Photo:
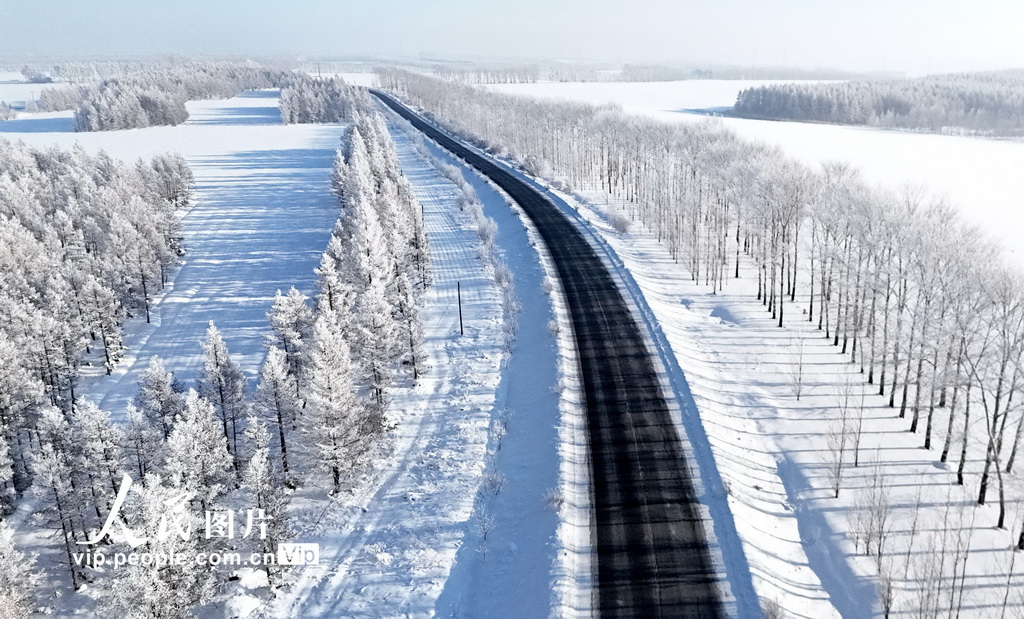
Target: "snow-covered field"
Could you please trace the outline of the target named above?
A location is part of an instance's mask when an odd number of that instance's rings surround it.
[[[784,152],[811,165],[827,161],[846,161],[861,169],[869,181],[894,189],[906,186],[921,187],[934,196],[944,196],[961,211],[967,221],[973,222],[1002,243],[1017,264],[1024,266],[1024,176],[1024,142],[891,131],[829,125],[722,118],[722,122],[742,137],[779,146]],[[496,85],[487,87],[503,92],[555,99],[620,104],[625,111],[671,122],[697,122],[705,117],[685,110],[730,107],[740,89],[765,82],[693,80],[678,82],[638,83],[551,83]]]
[[[74,133],[70,112],[26,114],[0,124],[0,136],[38,146],[79,144],[90,151],[104,150],[115,158],[131,160],[173,150],[184,154],[197,178],[195,205],[182,219],[186,253],[167,290],[157,298],[152,325],[133,318],[126,326],[127,356],[110,376],[86,375],[83,391],[100,406],[118,416],[135,393],[138,376],[154,354],[167,360],[167,368],[187,383],[193,380],[201,364],[201,342],[208,321],[216,321],[231,351],[249,378],[254,379],[266,351],[262,337],[268,328],[265,315],[278,288],[285,293],[292,284],[307,294],[312,291],[313,273],[337,215],[336,202],[329,190],[329,176],[342,125],[281,125],[275,91],[257,91],[226,100],[189,102],[190,119],[185,125],[112,132]]]
[[[0,72],[0,102],[4,102],[12,106],[21,107],[28,101],[38,96],[41,89],[48,86],[44,84],[33,84],[25,81],[24,76],[18,72]]]
[[[256,582],[246,576],[226,591],[228,616],[313,616],[479,615],[503,608],[507,616],[546,616],[560,600],[552,592],[552,576],[565,567],[559,516],[561,477],[560,363],[550,291],[542,286],[547,274],[528,234],[504,197],[476,176],[468,178],[489,216],[498,222],[497,250],[511,267],[519,324],[508,350],[502,295],[492,264],[484,260],[475,221],[456,205],[457,189],[415,150],[410,139],[397,128],[394,132],[403,170],[421,203],[431,247],[433,282],[421,309],[430,369],[416,385],[398,385],[388,415],[395,428],[383,441],[381,457],[349,494],[327,501],[326,490],[313,483],[295,492],[291,511],[298,541],[321,544],[321,566],[298,572],[297,581],[269,604],[249,588]],[[70,113],[26,114],[0,126],[0,135],[39,146],[76,144],[128,160],[170,150],[185,155],[198,179],[195,206],[182,218],[187,252],[169,287],[155,300],[152,325],[133,318],[126,326],[127,356],[109,377],[88,370],[79,392],[120,418],[151,355],[159,355],[186,384],[194,379],[201,362],[200,343],[209,320],[215,320],[251,382],[265,353],[266,314],[275,292],[293,285],[309,294],[318,261],[338,213],[328,180],[342,125],[280,125],[275,91],[245,93],[227,101],[189,102],[190,119],[186,125],[104,133],[72,133]],[[90,601],[69,593],[49,530],[33,521],[33,501],[25,501],[12,519],[20,548],[37,553],[53,584],[44,587],[40,605],[60,613],[89,612]],[[456,287],[460,286],[465,335],[460,335]],[[201,609],[202,616],[219,616],[222,610],[213,605]],[[456,163],[435,147],[433,156]]]
[[[479,240],[469,215],[456,207],[457,190],[413,150],[407,137],[394,133],[404,173],[413,184],[420,203],[431,248],[433,284],[425,296],[421,310],[429,368],[415,387],[397,389],[388,414],[396,429],[385,438],[385,455],[363,478],[351,495],[324,505],[324,489],[312,488],[312,496],[293,498],[303,541],[321,543],[321,565],[303,570],[295,584],[268,607],[272,616],[392,616],[429,614],[442,594],[453,595],[447,584],[460,545],[475,534],[480,514],[476,513],[477,494],[493,454],[492,429],[506,403],[499,387],[504,356],[501,296],[492,274],[479,258]],[[456,284],[460,282],[465,335],[460,335]]]

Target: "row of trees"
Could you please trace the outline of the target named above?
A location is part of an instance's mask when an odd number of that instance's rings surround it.
[[[160,125],[177,125],[188,119],[185,101],[205,99],[229,98],[244,90],[278,87],[288,83],[294,78],[292,73],[242,63],[195,63],[150,66],[124,77],[106,79],[95,85],[78,89],[78,101],[75,117],[77,131],[99,131],[129,129]],[[53,92],[42,91],[41,99],[45,99],[44,109],[65,105],[74,95],[74,87],[64,87]]]
[[[805,69],[790,67],[709,65],[695,66],[673,65],[650,65],[628,64],[623,66],[618,74],[612,74],[614,80],[631,82],[646,81],[670,81],[714,79],[723,80],[776,80],[849,79],[858,75],[834,69]]]
[[[303,74],[295,73],[291,78],[288,86],[282,88],[280,94],[279,107],[284,124],[338,122],[351,119],[358,111],[370,109],[371,105],[368,92],[362,88],[347,85],[342,78],[313,78]]]
[[[743,117],[823,122],[945,132],[966,132],[1004,136],[1020,136],[1024,130],[1024,71],[1015,71],[938,75],[919,78],[834,83],[769,85],[746,89],[739,93],[733,109],[736,114]]]
[[[151,162],[121,163],[102,153],[93,157],[77,146],[74,150],[34,149],[0,140],[0,276],[0,510],[9,509],[13,495],[28,486],[29,453],[38,429],[40,402],[69,412],[74,406],[76,384],[81,365],[99,363],[110,372],[123,353],[121,322],[134,315],[149,317],[151,298],[161,289],[180,250],[178,211],[191,202],[193,178],[187,163],[178,155],[157,155]]]
[[[92,581],[104,591],[103,603],[110,612],[136,616],[185,616],[193,605],[210,599],[219,575],[217,570],[193,561],[195,553],[230,549],[271,554],[289,535],[282,471],[271,454],[268,408],[247,399],[245,379],[212,322],[203,343],[204,364],[195,388],[185,390],[159,358],[154,357],[140,378],[138,395],[126,411],[124,423],[113,423],[109,414],[83,398],[68,412],[49,405],[43,406],[33,432],[34,452],[30,459],[35,491],[44,506],[43,513],[58,534],[73,588]],[[112,556],[116,552],[185,555],[187,562],[167,565],[132,565],[110,571],[109,579],[101,577],[103,564],[98,555]],[[257,530],[242,534],[247,518],[237,522],[238,534],[208,537],[204,528],[205,514],[225,514],[240,506],[242,515],[256,519]],[[227,428],[243,414],[244,436],[240,442]],[[265,565],[271,584],[279,581],[281,567]]]
[[[926,200],[914,192],[890,193],[869,187],[852,168],[834,163],[813,171],[769,147],[745,143],[713,120],[693,125],[667,125],[626,115],[613,108],[516,98],[405,72],[391,71],[381,74],[381,82],[432,113],[453,130],[521,161],[538,155],[573,184],[600,187],[632,204],[632,216],[645,224],[695,279],[717,292],[729,278],[758,277],[757,297],[776,324],[810,320],[905,420],[925,449],[934,449],[939,460],[955,466],[954,483],[973,486],[978,504],[996,500],[995,526],[1007,527],[1008,496],[1024,433],[1022,356],[1024,352],[1024,286],[1018,271],[1005,267],[997,249],[944,203]],[[980,472],[967,468],[972,459],[983,460]],[[1023,531],[1016,544],[1024,549]]]
[[[493,84],[536,83],[540,77],[542,70],[539,65],[511,65],[495,64],[491,65],[471,64],[464,65],[448,64],[440,64],[433,67],[432,74],[436,77],[447,80],[478,84]]]
[[[94,557],[74,558],[84,547],[79,542],[96,539],[112,510],[118,510],[131,532],[116,526],[103,551],[193,554],[223,548],[225,540],[202,540],[203,515],[241,507],[262,510],[268,534],[235,541],[235,550],[271,552],[289,537],[286,488],[304,484],[320,485],[323,473],[333,495],[366,463],[385,424],[389,395],[403,377],[414,379],[425,369],[417,302],[427,282],[428,255],[420,211],[398,166],[397,153],[380,116],[357,115],[338,154],[332,181],[343,210],[316,272],[318,291],[314,302],[293,288],[286,294],[278,293],[269,314],[268,353],[253,392],[218,329],[211,323],[202,344],[204,364],[193,389],[182,384],[158,357],[140,377],[138,393],[120,425],[111,422],[109,414],[81,399],[68,410],[49,405],[38,407],[37,422],[26,434],[32,449],[29,471],[64,549],[71,581],[76,588],[97,577],[108,611],[151,616],[183,616],[195,604],[207,601],[226,574],[193,562],[161,568],[134,566],[112,572],[109,578],[97,576]],[[132,491],[119,503],[125,473],[135,479]],[[265,568],[272,585],[279,584],[284,574],[272,565]],[[173,518],[172,536],[157,534]],[[174,534],[179,526],[192,531],[188,539]],[[150,538],[133,548],[132,535]]]

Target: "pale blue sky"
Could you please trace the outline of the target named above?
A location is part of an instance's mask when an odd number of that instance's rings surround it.
[[[448,56],[550,58],[774,65],[827,66],[850,69],[890,69],[916,72],[1024,66],[1024,4],[1018,0],[755,0],[646,0],[624,1],[598,0],[343,0],[331,2],[306,0],[17,0],[0,0],[0,54],[121,54],[164,53],[310,54],[412,56],[423,53]]]

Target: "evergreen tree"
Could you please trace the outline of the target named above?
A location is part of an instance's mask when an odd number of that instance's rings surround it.
[[[355,372],[348,344],[332,313],[321,313],[316,319],[311,355],[310,376],[307,412],[303,417],[304,428],[319,457],[318,462],[331,476],[333,492],[340,490],[342,478],[358,463],[369,447],[371,438],[379,428],[367,405],[358,394],[355,382]]]
[[[290,472],[287,435],[289,430],[295,427],[301,405],[295,394],[294,379],[288,372],[285,353],[277,347],[271,347],[261,370],[260,381],[256,389],[255,404],[258,411],[266,418],[271,419],[276,431],[278,447],[280,453],[284,478],[288,480]]]
[[[140,480],[145,480],[147,474],[155,473],[162,467],[164,444],[163,428],[154,425],[140,410],[130,403],[126,408],[123,449],[126,459],[126,465],[135,477]]]
[[[71,460],[76,488],[92,506],[99,520],[105,519],[117,490],[122,475],[123,445],[124,439],[122,430],[112,424],[109,413],[101,410],[94,403],[81,399],[71,414],[69,431],[73,437]]]
[[[378,412],[383,411],[386,400],[386,392],[390,388],[393,377],[393,365],[399,345],[398,336],[392,306],[387,297],[384,280],[379,277],[371,281],[361,298],[357,314],[358,326],[358,349]]]
[[[35,558],[27,555],[15,548],[13,538],[13,528],[0,520],[0,617],[7,619],[25,619],[35,610],[35,592],[40,580],[39,576],[35,571]]]
[[[245,434],[252,453],[243,474],[242,485],[251,499],[251,505],[258,510],[262,510],[267,525],[266,530],[254,535],[250,538],[257,552],[267,554],[275,552],[278,544],[288,538],[287,515],[285,509],[287,503],[286,498],[281,489],[281,475],[272,465],[270,455],[270,436],[264,423],[259,417],[249,417]],[[267,563],[265,567],[269,582],[273,584],[278,574],[278,567]]]
[[[306,363],[308,341],[311,336],[313,320],[313,314],[307,303],[308,298],[292,286],[287,295],[282,295],[278,290],[271,310],[268,315],[274,334],[272,345],[278,346],[285,352],[288,364],[289,372],[301,386]]]
[[[245,397],[246,381],[239,365],[231,357],[220,332],[211,320],[207,330],[205,339],[202,345],[204,352],[204,365],[198,381],[199,393],[213,405],[221,424],[236,474],[240,475],[241,469],[238,448],[239,422],[247,416]]]
[[[135,398],[134,404],[138,409],[155,427],[160,429],[164,438],[168,437],[175,419],[182,411],[184,404],[184,398],[176,383],[172,373],[167,370],[162,359],[156,356],[152,356],[148,368],[142,373],[139,379],[139,391]]]
[[[193,606],[210,600],[214,591],[214,571],[192,560],[201,549],[198,541],[203,524],[195,508],[181,498],[182,486],[167,486],[158,475],[150,475],[143,484],[132,485],[133,491],[123,510],[126,519],[134,532],[147,540],[133,552],[182,557],[186,560],[159,564],[155,560],[147,565],[129,565],[117,570],[102,601],[109,616],[129,617],[143,619],[161,619],[167,617],[191,617]]]
[[[227,440],[219,429],[214,413],[214,406],[191,389],[186,394],[184,411],[174,426],[167,442],[167,455],[165,468],[167,480],[173,487],[192,493],[204,510],[219,496],[223,493],[230,482],[229,470],[232,464],[232,458],[227,448]]]
[[[400,318],[399,324],[398,343],[405,348],[404,361],[410,366],[414,379],[418,378],[421,371],[425,355],[423,348],[424,336],[417,305],[417,301],[411,280],[406,273],[401,273],[398,278],[399,306],[398,310]]]

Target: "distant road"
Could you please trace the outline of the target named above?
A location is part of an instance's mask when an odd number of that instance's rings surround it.
[[[599,612],[605,617],[724,617],[720,596],[692,483],[685,466],[683,450],[668,409],[654,365],[638,325],[613,278],[581,232],[542,194],[492,160],[444,133],[386,93],[370,92],[430,137],[493,181],[521,206],[533,222],[551,254],[566,295],[578,350],[586,405],[592,462]]]

